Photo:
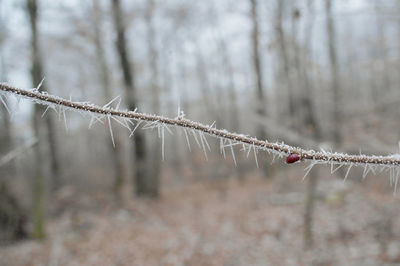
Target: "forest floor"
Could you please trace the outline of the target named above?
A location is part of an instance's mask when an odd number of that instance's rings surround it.
[[[303,221],[306,183],[292,171],[288,171],[272,180],[265,180],[257,174],[249,174],[243,182],[235,178],[218,181],[193,182],[183,186],[170,186],[163,189],[161,200],[157,201],[128,198],[118,204],[101,194],[76,196],[73,191],[63,191],[69,202],[77,202],[74,207],[68,206],[47,222],[47,238],[42,241],[27,240],[0,247],[0,265],[9,266],[20,265],[233,265],[400,265],[400,211],[399,197],[393,195],[387,188],[386,179],[372,177],[361,183],[349,180],[345,182],[330,175],[320,177],[314,225],[315,245],[310,249],[304,249],[303,238]]]

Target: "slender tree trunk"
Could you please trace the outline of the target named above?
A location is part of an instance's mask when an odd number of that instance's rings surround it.
[[[11,132],[11,123],[9,114],[5,107],[1,102],[0,104],[0,122],[1,127],[0,136],[0,154],[4,154],[12,149],[12,144],[13,140]],[[13,175],[15,169],[13,169],[13,164],[9,164],[7,167],[3,167],[0,171],[0,181],[3,181],[2,178]],[[3,101],[7,103],[8,105],[7,99],[3,98]]]
[[[45,236],[45,223],[44,212],[45,208],[44,195],[44,180],[45,182],[44,173],[45,171],[43,165],[43,152],[39,144],[34,147],[35,153],[35,169],[33,183],[33,198],[32,215],[33,229],[32,234],[33,238],[38,239],[43,239]],[[40,108],[35,107],[38,105],[35,105],[34,116],[34,131],[36,136],[39,140],[43,140],[43,133],[40,129],[41,122]]]
[[[190,100],[188,96],[188,71],[186,65],[186,56],[181,46],[179,48],[180,52],[181,50],[180,56],[181,55],[178,60],[179,81],[180,93],[180,104],[185,114],[190,114]]]
[[[334,138],[335,144],[339,147],[342,143],[342,132],[341,134],[342,121],[341,117],[342,115],[341,110],[342,106],[341,93],[341,87],[339,77],[339,73],[337,60],[336,45],[336,37],[334,23],[332,15],[332,6],[333,0],[326,0],[325,4],[326,18],[327,16],[326,28],[328,40],[329,62],[331,70],[331,88],[333,95],[333,108],[334,134]]]
[[[300,102],[301,112],[302,130],[305,131],[305,135],[312,135],[314,140],[316,141],[320,140],[321,135],[320,128],[317,122],[315,109],[313,103],[313,99],[314,93],[306,67],[307,57],[309,53],[312,34],[313,8],[311,0],[308,4],[309,11],[310,9],[305,35],[305,42],[304,49],[300,50],[300,44],[297,39],[298,20],[301,15],[299,10],[295,9],[292,18],[292,31],[294,52],[294,63],[299,81],[298,83],[301,90]],[[313,231],[313,222],[316,199],[316,193],[318,181],[318,174],[317,169],[313,169],[309,174],[308,179],[304,216],[304,248],[308,249],[312,247],[314,242]]]
[[[216,124],[219,127],[224,127],[223,123],[223,119],[221,117],[220,111],[217,107],[217,105],[214,101],[212,95],[212,88],[210,84],[210,79],[207,71],[207,67],[200,47],[197,44],[196,61],[196,69],[197,75],[199,82],[202,96],[204,104],[208,112],[210,112],[211,116],[215,118]]]
[[[32,55],[32,61],[31,74],[33,86],[35,87],[41,82],[44,77],[43,65],[39,47],[38,34],[37,24],[38,16],[38,7],[37,0],[27,0],[27,6],[30,20],[30,24],[32,35],[31,39]],[[49,149],[49,153],[50,171],[53,191],[59,189],[61,185],[60,162],[57,145],[56,135],[55,131],[54,122],[52,114],[47,114],[44,119],[45,123],[47,138],[48,145]],[[40,107],[35,106],[34,112],[42,114],[46,108]],[[39,89],[46,92],[45,84],[43,84]]]
[[[44,186],[45,180],[44,175],[45,171],[44,168],[45,156],[43,152],[44,149],[41,146],[47,142],[49,145],[49,153],[50,169],[53,191],[59,188],[61,184],[60,179],[60,167],[55,134],[54,126],[51,114],[48,114],[44,119],[41,118],[42,114],[45,110],[44,106],[35,105],[33,118],[35,134],[39,141],[42,145],[37,145],[35,149],[36,169],[34,174],[33,193],[33,237],[39,239],[45,237],[44,222]],[[37,0],[27,0],[27,9],[30,21],[31,35],[32,63],[31,74],[33,86],[36,87],[41,81],[44,76],[42,61],[39,48],[37,23],[38,17],[38,7]],[[45,90],[44,84],[39,90]],[[43,119],[46,124],[43,128]]]
[[[124,83],[128,109],[133,110],[138,106],[137,91],[135,84],[135,77],[133,68],[130,62],[127,47],[127,41],[125,35],[125,27],[123,23],[123,16],[120,3],[120,0],[112,0],[112,4],[114,24],[117,35],[116,46],[117,52],[119,56],[121,68],[123,72]],[[135,146],[134,155],[135,172],[134,177],[135,191],[137,196],[157,197],[158,193],[159,187],[149,187],[147,180],[148,171],[147,170],[147,156],[144,133],[137,129],[133,137],[133,141]]]
[[[252,55],[254,71],[257,85],[256,86],[256,113],[261,117],[266,115],[265,101],[263,87],[262,69],[261,62],[261,56],[259,52],[259,27],[257,13],[257,0],[250,0],[251,6],[251,18],[253,26],[251,35],[251,39],[253,55]],[[265,139],[266,135],[263,124],[258,126],[257,133],[257,137],[260,139]]]
[[[314,213],[316,201],[316,191],[318,180],[318,174],[312,171],[311,170],[308,177],[307,194],[305,205],[304,222],[304,248],[306,249],[311,248],[314,244],[313,224],[314,218]]]
[[[377,39],[378,43],[377,46],[379,57],[380,62],[374,65],[378,66],[379,71],[375,72],[373,76],[374,78],[379,80],[379,87],[381,88],[376,88],[373,94],[373,99],[375,100],[375,104],[382,106],[381,101],[382,103],[382,96],[386,94],[381,92],[384,90],[386,93],[391,94],[392,92],[392,83],[389,75],[390,71],[388,71],[390,68],[387,63],[388,55],[386,42],[385,37],[385,24],[384,19],[380,13],[382,12],[380,7],[381,3],[375,0],[374,6],[375,5],[377,33],[378,37]],[[383,116],[388,111],[383,108],[378,108],[378,112]]]
[[[239,115],[238,108],[236,93],[236,88],[234,80],[234,76],[232,64],[228,53],[227,46],[225,40],[221,37],[219,40],[219,44],[223,63],[226,69],[227,76],[228,80],[228,88],[229,110],[229,115],[231,130],[235,132],[239,131],[240,125],[240,119]]]
[[[264,117],[267,115],[266,110],[266,100],[264,94],[264,87],[263,83],[262,70],[261,55],[259,49],[259,27],[257,11],[258,7],[257,2],[259,0],[250,0],[251,9],[250,11],[250,15],[253,26],[251,35],[252,60],[256,81],[256,115],[260,117]],[[268,178],[274,175],[275,167],[270,167],[266,165],[268,164],[264,164],[260,167],[265,177]],[[267,133],[265,130],[264,125],[261,123],[257,125],[256,132],[256,136],[260,139],[266,139]],[[260,153],[260,160],[265,160],[266,154],[264,153]]]
[[[99,5],[98,0],[93,0],[93,14],[94,39],[99,70],[99,75],[101,83],[103,90],[104,97],[108,102],[112,96],[110,81],[109,71],[105,57],[102,36],[101,28],[102,12]],[[121,189],[123,185],[123,161],[122,163],[120,144],[121,143],[120,139],[119,134],[114,134],[114,139],[115,147],[110,139],[108,129],[107,132],[107,142],[111,156],[111,159],[113,163],[114,173],[114,193],[117,199],[120,199],[121,195]],[[112,129],[116,132],[118,129]],[[113,125],[108,124],[109,127]]]
[[[294,123],[297,121],[295,98],[292,83],[292,78],[290,74],[290,68],[291,62],[290,64],[287,48],[287,44],[282,24],[283,20],[283,9],[285,2],[284,0],[278,0],[277,17],[276,16],[275,28],[277,39],[279,60],[281,63],[281,69],[280,71],[281,81],[284,85],[285,89],[285,93],[287,93],[288,97],[289,116],[290,120],[290,125],[295,128],[298,126]]]
[[[234,78],[234,72],[228,47],[229,48],[223,35],[218,27],[215,30],[215,41],[219,49],[221,57],[221,62],[223,66],[223,73],[225,74],[227,81],[227,97],[226,97],[228,101],[226,111],[227,109],[229,122],[230,130],[236,132],[240,129],[240,119],[237,100],[236,90],[236,86]],[[211,15],[216,24],[219,24],[220,21],[219,14],[214,11],[218,9],[216,8],[215,1],[211,7],[212,11]]]
[[[26,237],[27,233],[25,228],[26,220],[26,216],[24,211],[18,203],[18,195],[11,194],[8,185],[8,180],[16,177],[16,169],[15,161],[14,161],[0,167],[0,242],[16,240]],[[0,156],[12,150],[13,146],[12,123],[7,108],[0,102]],[[4,38],[0,43],[0,51],[1,62],[0,80],[7,80],[4,58],[3,44]],[[4,23],[3,18],[0,18],[0,34],[3,35],[4,31]],[[4,102],[8,107],[8,101],[6,97],[2,97]]]
[[[158,55],[155,43],[156,43],[156,39],[155,32],[152,19],[155,7],[154,0],[148,0],[148,4],[146,12],[147,34],[147,38],[149,53],[149,58],[151,73],[151,80],[152,106],[152,111],[156,113],[156,114],[160,114],[161,109],[160,96],[159,76],[158,65]],[[152,161],[151,159],[152,167],[148,179],[149,185],[155,193],[154,196],[157,197],[159,196],[160,177],[161,165],[160,157],[161,151],[161,145],[157,142],[153,142],[152,145]]]
[[[321,130],[317,121],[313,98],[315,97],[315,93],[312,82],[310,80],[309,71],[307,71],[307,63],[310,52],[310,44],[312,37],[313,12],[310,12],[307,25],[306,27],[304,48],[301,50],[301,45],[297,39],[297,34],[298,30],[297,25],[297,20],[293,14],[293,22],[292,30],[294,53],[294,66],[296,70],[299,81],[298,86],[301,90],[299,97],[300,101],[298,105],[301,112],[301,119],[303,128],[299,130],[305,131],[304,133],[312,136],[315,140],[319,140],[321,137]],[[312,10],[312,0],[309,0],[309,9]],[[298,10],[294,12],[299,12]]]

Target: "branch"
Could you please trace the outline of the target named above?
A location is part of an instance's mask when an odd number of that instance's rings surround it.
[[[102,107],[85,102],[76,102],[41,92],[38,89],[28,90],[17,88],[0,82],[0,96],[10,94],[23,97],[53,109],[60,108],[64,113],[66,109],[91,114],[95,120],[100,120],[95,116],[119,118],[123,120],[121,123],[127,124],[126,122],[132,123],[132,119],[137,122],[148,122],[150,127],[159,126],[174,126],[182,128],[186,131],[188,129],[196,131],[202,134],[207,134],[228,141],[231,147],[236,144],[241,144],[245,145],[249,148],[266,151],[281,156],[298,155],[300,160],[311,160],[312,165],[319,164],[335,164],[355,166],[361,165],[365,167],[384,166],[397,169],[400,165],[400,155],[381,156],[373,155],[354,155],[342,153],[310,150],[291,146],[281,143],[272,143],[265,140],[259,140],[255,138],[227,131],[186,119],[181,114],[174,118],[169,118],[157,115],[146,114],[133,111],[123,111],[106,106]]]
[[[28,141],[24,144],[11,151],[2,157],[0,159],[0,168],[2,167],[11,161],[16,158],[24,152],[32,147],[38,143],[38,139],[34,138]]]

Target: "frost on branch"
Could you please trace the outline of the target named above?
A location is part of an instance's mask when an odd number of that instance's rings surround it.
[[[219,137],[221,154],[226,158],[226,152],[225,148],[229,148],[235,164],[236,160],[234,146],[242,145],[242,151],[247,152],[247,157],[252,149],[257,167],[258,165],[257,154],[262,151],[280,158],[285,157],[289,164],[298,161],[310,161],[310,165],[305,170],[307,175],[316,164],[330,164],[332,174],[342,167],[347,166],[345,181],[353,167],[364,167],[363,178],[371,171],[374,175],[377,171],[389,173],[389,181],[396,192],[400,171],[400,155],[396,154],[385,156],[359,154],[355,155],[333,152],[309,150],[284,144],[279,142],[273,143],[244,135],[230,132],[223,129],[217,129],[214,124],[206,125],[185,118],[180,109],[177,117],[171,118],[132,111],[124,111],[118,110],[122,99],[118,96],[102,107],[86,102],[76,102],[42,92],[37,89],[27,90],[13,87],[6,84],[0,83],[0,102],[10,111],[4,98],[12,95],[19,99],[24,98],[47,107],[43,115],[51,108],[63,117],[67,129],[66,111],[74,111],[90,117],[89,129],[96,122],[103,123],[107,119],[112,140],[114,139],[111,120],[129,130],[131,137],[138,128],[154,130],[156,128],[162,143],[162,154],[163,160],[165,155],[165,130],[172,134],[170,127],[177,127],[183,129],[187,146],[191,151],[190,138],[194,140],[198,147],[203,150],[206,160],[208,159],[207,153],[211,148],[205,136]],[[115,109],[110,106],[118,100]]]

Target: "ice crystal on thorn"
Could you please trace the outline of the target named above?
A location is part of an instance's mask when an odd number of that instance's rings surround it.
[[[62,111],[63,115],[64,123],[66,131],[68,132],[68,129],[66,115],[66,111],[64,108]]]
[[[257,151],[254,145],[254,142],[252,146],[249,147],[253,147],[253,149],[255,160],[257,167],[258,169],[259,167],[257,155]]]
[[[302,181],[304,181],[312,169],[317,163],[316,161],[312,161],[309,166],[304,169],[306,172],[302,179]]]
[[[346,182],[348,176],[353,165],[354,164],[350,164],[348,168],[344,178],[343,181],[344,182]]]
[[[115,145],[113,133],[112,126],[111,122],[110,115],[107,116],[109,130],[110,132],[110,134],[113,146],[115,149]]]
[[[191,153],[191,148],[189,139],[188,135],[187,130],[188,129],[184,128],[183,129],[185,136],[188,148]]]
[[[221,138],[220,139],[220,153],[224,156],[222,157],[226,158],[225,147],[225,139]]]
[[[132,131],[129,136],[129,138],[133,136],[134,133],[140,125],[141,125],[142,121],[137,121],[137,123],[135,127]]]
[[[47,106],[41,117],[43,118],[47,112],[49,110],[50,106]]]
[[[0,95],[0,100],[7,111],[10,116],[11,114],[11,112],[5,100],[4,100],[2,95]]]
[[[207,141],[203,139],[205,139],[204,134],[203,132],[199,132],[199,135],[202,149],[203,149],[205,157],[205,158],[208,162],[208,158],[206,148],[204,143]]]
[[[237,166],[237,164],[234,151],[233,147],[232,140],[230,140],[230,145],[232,157],[234,162],[235,166]]]

